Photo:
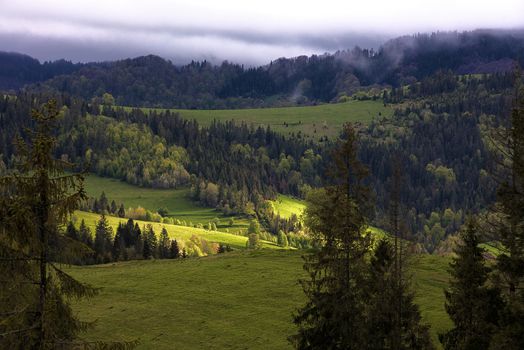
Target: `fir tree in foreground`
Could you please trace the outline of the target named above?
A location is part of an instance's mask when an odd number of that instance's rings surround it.
[[[422,324],[420,313],[403,275],[402,243],[397,237],[400,231],[399,222],[400,195],[396,196],[400,191],[399,174],[392,198],[392,231],[395,236],[395,245],[382,239],[373,251],[367,223],[372,210],[370,190],[364,183],[368,172],[358,159],[356,131],[350,126],[345,126],[345,136],[333,153],[332,185],[310,193],[304,218],[320,249],[305,258],[304,267],[310,278],[301,282],[308,302],[295,316],[294,321],[298,326],[298,333],[290,338],[297,349],[433,349],[429,334],[429,327]]]
[[[502,296],[506,306],[500,311],[499,328],[494,336],[490,349],[524,349],[524,89],[519,72],[516,79],[515,98],[514,107],[511,114],[510,124],[496,141],[499,152],[499,171],[495,178],[499,184],[497,192],[497,201],[489,221],[495,234],[493,239],[500,243],[501,253],[497,258],[496,270],[501,286]]]
[[[408,259],[406,246],[410,243],[404,238],[406,229],[401,217],[402,206],[401,200],[402,184],[401,157],[393,157],[393,170],[389,202],[389,232],[393,239],[381,239],[377,244],[370,259],[367,292],[369,299],[367,303],[367,309],[368,349],[433,349],[429,332],[429,326],[423,324],[418,306],[414,302],[414,294],[411,289],[410,280],[407,275]]]
[[[61,269],[56,262],[67,262],[88,250],[86,246],[64,234],[59,230],[85,197],[82,174],[65,175],[63,170],[70,165],[51,156],[55,141],[51,134],[59,114],[54,101],[50,101],[40,111],[34,110],[32,114],[36,127],[34,131],[28,130],[31,141],[28,145],[19,139],[17,143],[20,158],[19,171],[0,179],[0,288],[0,349],[45,349],[90,347],[95,348],[130,348],[135,344],[127,343],[104,344],[96,342],[86,342],[77,337],[84,330],[90,325],[79,321],[72,311],[68,301],[72,298],[92,297],[96,293],[95,289],[76,280]]]
[[[479,246],[480,241],[477,232],[477,223],[473,218],[469,218],[461,235],[462,242],[454,251],[456,255],[453,259],[450,272],[452,279],[449,287],[445,292],[446,301],[445,308],[455,327],[446,333],[438,336],[440,340],[446,350],[465,350],[488,349],[493,335],[498,325],[498,310],[502,308],[502,302],[498,288],[487,286],[490,269],[486,266],[483,254],[485,250]]]
[[[410,291],[407,278],[399,279],[396,260],[397,259],[394,247],[388,240],[383,239],[378,242],[370,260],[369,273],[367,310],[366,314],[367,322],[368,342],[365,349],[433,349],[428,325],[423,324],[418,306],[414,302],[414,293]]]
[[[367,287],[368,302],[366,310],[368,339],[367,349],[433,349],[429,332],[429,326],[423,324],[418,306],[414,302],[414,294],[411,289],[410,281],[407,270],[409,260],[406,247],[409,243],[405,238],[406,225],[403,225],[401,213],[403,208],[401,201],[402,183],[401,158],[397,156],[393,158],[392,166],[393,170],[389,202],[389,233],[394,239],[381,239],[377,244],[370,259]]]
[[[304,268],[309,275],[309,279],[301,281],[307,300],[306,305],[300,309],[294,317],[294,322],[298,327],[298,333],[289,339],[297,349],[365,349],[367,342],[367,333],[365,323],[365,311],[367,298],[365,289],[366,277],[366,255],[370,248],[370,240],[366,233],[367,223],[366,206],[370,200],[369,190],[363,183],[368,171],[357,159],[356,133],[351,126],[345,126],[345,138],[334,153],[334,167],[331,173],[334,184],[323,189],[312,191],[308,197],[308,206],[305,212],[305,220],[320,248],[305,258]]]

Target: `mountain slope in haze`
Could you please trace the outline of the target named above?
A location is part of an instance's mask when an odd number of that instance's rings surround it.
[[[72,62],[64,60],[59,60],[51,62],[45,62],[41,64],[38,60],[27,55],[16,53],[0,51],[0,89],[7,90],[22,88],[24,85],[39,82],[50,79],[58,75],[67,74],[71,74],[80,68],[84,64],[73,64]]]
[[[158,107],[172,107],[190,109],[213,109],[299,105],[337,101],[358,91],[376,85],[400,86],[418,81],[440,70],[450,70],[458,74],[491,73],[511,70],[516,62],[524,64],[524,36],[522,31],[478,31],[469,32],[443,32],[402,37],[388,41],[377,51],[358,48],[329,54],[276,59],[265,66],[248,68],[242,65],[225,62],[218,66],[205,62],[195,62],[182,66],[152,55],[110,62],[78,64],[62,61],[41,64],[25,55],[0,54],[0,88],[19,88],[24,85],[39,82],[30,86],[30,90],[43,91],[52,90],[88,99],[101,96],[107,92],[113,95],[117,104],[133,106]],[[380,90],[373,93],[378,97]]]

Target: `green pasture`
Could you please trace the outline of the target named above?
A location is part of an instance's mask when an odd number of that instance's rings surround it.
[[[168,215],[177,219],[188,222],[206,224],[212,221],[217,217],[222,221],[218,226],[219,230],[225,229],[229,218],[212,208],[200,206],[189,198],[189,188],[173,189],[154,189],[135,186],[116,179],[101,177],[90,173],[86,178],[85,184],[88,195],[97,198],[104,192],[109,199],[124,204],[126,208],[140,206],[155,213],[160,208],[166,208],[168,211]],[[241,228],[246,228],[249,223],[245,218],[234,217],[235,223],[232,229],[237,230]]]
[[[101,293],[92,299],[74,303],[74,309],[86,321],[97,321],[95,328],[88,332],[86,337],[93,340],[123,340],[140,339],[140,349],[291,349],[286,338],[297,330],[292,322],[292,313],[306,301],[297,279],[305,277],[301,255],[305,252],[276,250],[240,251],[201,258],[178,260],[135,261],[82,267],[71,267],[67,270],[79,280],[101,288]],[[424,321],[429,323],[436,341],[436,333],[450,328],[450,322],[444,310],[444,297],[442,291],[448,280],[446,269],[449,259],[437,256],[421,255],[414,258],[412,272],[417,301],[420,305]]]
[[[245,109],[223,110],[197,110],[171,109],[172,112],[177,112],[185,119],[194,119],[203,125],[209,125],[213,120],[222,121],[234,120],[240,122],[244,122],[258,126],[269,126],[274,130],[286,134],[301,132],[306,137],[316,139],[322,136],[337,136],[343,124],[350,122],[366,123],[379,116],[392,116],[393,108],[384,105],[383,100],[367,100],[363,101],[353,100],[345,103],[322,104],[313,106]],[[149,108],[142,108],[146,110],[154,110]]]

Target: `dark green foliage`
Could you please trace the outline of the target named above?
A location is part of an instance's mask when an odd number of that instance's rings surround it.
[[[368,340],[367,349],[433,349],[429,332],[429,326],[422,323],[420,311],[414,301],[414,293],[410,292],[405,278],[400,279],[395,260],[396,254],[393,246],[388,240],[382,239],[377,243],[370,261],[367,291],[368,298],[366,307]]]
[[[94,246],[92,236],[92,234],[90,230],[86,225],[84,220],[82,220],[79,229],[79,240],[86,245],[91,248],[95,247]]]
[[[80,236],[78,231],[75,227],[73,223],[73,222],[70,221],[67,226],[66,231],[66,236],[74,240],[80,240]],[[85,226],[85,223],[84,224]]]
[[[111,249],[112,258],[114,261],[123,260],[127,260],[126,248],[125,243],[124,237],[125,233],[124,232],[126,228],[123,224],[119,224],[117,228],[115,236],[113,242],[112,251]]]
[[[159,253],[158,252],[158,257],[162,259],[169,258],[170,256],[169,252],[170,248],[170,242],[167,230],[163,227],[160,236],[158,245],[158,249]]]
[[[503,308],[499,289],[488,286],[488,277],[491,269],[487,267],[483,255],[486,251],[479,247],[480,240],[477,230],[477,224],[474,218],[470,217],[467,222],[464,230],[461,235],[462,243],[454,250],[457,256],[453,258],[450,271],[452,279],[449,288],[445,291],[446,301],[446,310],[454,324],[454,328],[439,337],[445,349],[454,349],[461,350],[488,349],[492,336],[498,325],[498,311]]]
[[[159,57],[152,55],[104,63],[75,64],[64,61],[48,62],[41,64],[29,57],[2,53],[0,57],[0,86],[20,88],[24,83],[42,82],[30,88],[39,92],[53,90],[69,95],[82,97],[97,105],[104,104],[104,111],[113,103],[130,106],[173,107],[192,109],[212,109],[258,107],[285,104],[307,104],[317,102],[330,102],[340,96],[350,96],[364,87],[376,83],[396,86],[408,84],[415,78],[421,80],[439,70],[448,69],[460,74],[477,73],[492,73],[511,69],[512,59],[524,63],[521,53],[524,47],[521,37],[505,32],[474,31],[470,32],[443,32],[402,37],[388,41],[377,51],[356,47],[351,50],[339,51],[333,54],[280,58],[260,67],[245,68],[241,65],[224,62],[217,67],[208,62],[195,62],[179,67]],[[374,93],[375,99],[382,93]]]
[[[224,244],[220,243],[218,248],[217,253],[220,254],[232,251],[232,247],[227,244]]]
[[[163,217],[166,217],[168,213],[168,210],[166,208],[162,207],[163,208],[159,208],[157,211],[157,213]]]
[[[500,313],[500,326],[492,341],[491,348],[496,349],[524,349],[524,90],[519,71],[516,82],[514,106],[508,126],[500,139],[496,140],[499,144],[499,159],[501,159],[498,177],[499,185],[497,192],[497,204],[491,218],[491,226],[495,228],[495,238],[502,244],[502,252],[497,258],[496,270],[502,290],[505,306]]]
[[[146,239],[143,243],[143,249],[142,253],[143,259],[147,260],[151,258],[152,258],[152,248],[150,244],[150,241]]]
[[[117,213],[120,218],[121,218],[125,217],[126,213],[125,214],[125,209],[123,204],[121,204],[118,210],[118,213]]]
[[[171,241],[169,249],[169,258],[172,259],[176,259],[180,257],[180,252],[178,244],[176,240],[176,239]]]
[[[102,214],[99,220],[96,225],[95,231],[94,248],[96,259],[98,263],[106,263],[111,261],[111,249],[113,245],[112,242],[112,228],[109,224],[104,214]]]
[[[144,247],[144,257],[145,259],[150,258],[150,257],[154,258],[158,258],[158,240],[154,231],[152,225],[148,224],[144,230],[145,234]],[[146,249],[148,249],[149,250],[147,254],[146,253]],[[146,254],[147,255],[149,256],[146,258]]]
[[[19,173],[0,178],[0,255],[2,259],[0,266],[0,274],[3,280],[0,290],[0,348],[5,349],[54,349],[64,347],[85,346],[85,342],[76,338],[89,325],[78,320],[69,305],[69,299],[94,296],[96,290],[79,282],[60,269],[56,262],[69,261],[85,250],[85,246],[78,244],[70,237],[76,235],[71,228],[66,236],[59,229],[78,207],[79,202],[86,199],[83,187],[83,174],[66,175],[63,171],[71,165],[53,158],[52,153],[56,141],[51,134],[59,114],[55,100],[51,100],[39,110],[33,110],[32,114],[36,127],[28,131],[30,143],[18,140],[19,158]],[[117,344],[121,348],[130,348],[132,344]]]
[[[305,257],[304,269],[308,272],[309,279],[301,281],[307,298],[306,306],[299,309],[293,320],[299,328],[297,334],[290,338],[295,347],[299,349],[364,349],[367,343],[365,318],[366,290],[366,264],[365,257],[371,244],[365,233],[367,225],[367,209],[370,199],[368,189],[362,184],[368,170],[357,160],[356,133],[349,125],[345,130],[345,139],[341,141],[333,156],[334,162],[331,172],[335,185],[322,190],[312,191],[308,198],[308,206],[306,210],[306,223],[314,235],[320,247],[317,251]]]

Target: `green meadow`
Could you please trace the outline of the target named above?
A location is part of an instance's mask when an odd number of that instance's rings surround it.
[[[99,197],[103,191],[108,198],[124,204],[126,208],[140,206],[155,213],[160,208],[166,208],[168,211],[168,215],[177,219],[188,222],[206,224],[212,221],[217,217],[222,221],[222,225],[218,225],[220,230],[224,229],[229,218],[212,208],[204,207],[198,205],[189,198],[189,188],[175,189],[156,189],[140,187],[128,184],[117,179],[101,177],[96,175],[91,174],[86,177],[85,185],[88,196]],[[247,219],[235,217],[235,223],[233,229],[245,228],[249,225]]]
[[[140,206],[155,213],[161,207],[168,209],[168,216],[188,222],[206,224],[212,221],[217,217],[222,221],[218,226],[219,231],[228,228],[231,232],[241,229],[245,229],[249,224],[248,219],[241,217],[234,217],[234,225],[231,227],[227,224],[230,218],[225,216],[219,212],[212,208],[199,206],[189,198],[189,188],[175,189],[156,189],[140,187],[131,185],[117,179],[101,177],[90,173],[86,178],[85,185],[88,196],[99,197],[103,191],[109,199],[124,204],[126,208]],[[293,214],[300,216],[305,208],[305,201],[280,194],[279,194],[276,200],[272,201],[273,207],[275,212],[280,214],[281,217],[288,218]]]
[[[301,132],[304,135],[315,139],[322,136],[337,136],[343,124],[350,122],[366,123],[375,118],[382,116],[386,117],[392,115],[393,111],[392,107],[385,107],[382,100],[369,100],[365,101],[353,100],[348,102],[340,103],[324,104],[313,106],[245,109],[223,110],[198,110],[170,109],[170,111],[179,113],[183,118],[196,120],[203,125],[209,125],[213,120],[222,121],[233,120],[261,126],[269,126],[274,130],[286,134]],[[154,110],[145,107],[144,110]]]
[[[301,255],[305,252],[263,249],[259,251],[240,251],[200,258],[173,260],[137,261],[81,267],[69,267],[68,271],[79,280],[101,288],[100,294],[92,299],[75,302],[74,309],[86,321],[97,321],[95,327],[85,337],[95,340],[126,340],[139,339],[141,343],[138,349],[287,349],[291,348],[286,339],[295,332],[291,314],[306,301],[297,279],[304,277]],[[431,325],[433,337],[436,342],[436,334],[450,328],[450,322],[444,310],[444,297],[442,291],[447,282],[446,266],[450,260],[442,257],[423,255],[414,258],[413,283],[424,320]]]
[[[190,217],[190,220],[195,222],[207,222],[217,216],[217,212],[213,209],[209,208],[201,207],[189,199],[189,188],[175,189],[157,189],[134,186],[118,179],[103,177],[91,174],[86,177],[85,185],[88,195],[94,197],[99,197],[103,191],[109,199],[119,202],[123,202],[126,207],[136,207],[140,206],[151,211],[155,212],[162,207],[167,209],[170,216],[186,220],[186,217]]]

